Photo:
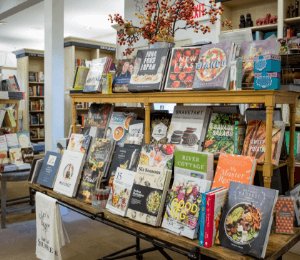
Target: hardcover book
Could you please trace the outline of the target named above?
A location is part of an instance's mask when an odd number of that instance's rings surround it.
[[[242,155],[256,157],[257,163],[262,163],[265,161],[266,137],[266,121],[260,120],[250,120],[248,123],[244,145]],[[285,128],[285,124],[280,121],[274,121],[273,125],[272,134],[272,164],[278,166],[282,146],[284,138]]]
[[[130,119],[128,133],[133,134],[143,134],[144,136],[145,128],[145,120],[136,120],[132,119],[131,121]]]
[[[9,156],[12,164],[17,164],[15,165],[23,164],[22,154],[21,152],[21,148],[11,148],[13,149],[9,149]]]
[[[237,118],[235,114],[212,113],[211,117],[205,140],[204,151],[210,152],[217,156],[221,153],[234,154],[234,130],[235,122]]]
[[[168,133],[168,143],[175,144],[178,149],[183,150],[192,150],[196,151],[201,148],[202,144],[204,141],[206,133],[209,120],[210,113],[210,109],[208,107],[200,106],[175,106],[174,111]]]
[[[10,157],[9,159],[7,150],[0,150],[0,164],[6,164],[10,163]]]
[[[77,192],[78,187],[82,173],[82,171],[86,155],[82,153],[69,151],[67,149],[62,156],[61,163],[58,170],[57,175],[54,186],[54,191],[70,197],[75,197]]]
[[[85,85],[86,81],[90,68],[86,67],[85,67],[80,66],[76,68],[75,76],[74,78],[73,89],[78,90],[83,90]]]
[[[127,211],[130,196],[136,173],[125,169],[117,168],[115,178],[113,182],[112,188],[111,188],[108,200],[106,205],[106,209],[117,215],[125,216]]]
[[[7,151],[8,149],[7,141],[6,139],[6,135],[0,135],[0,150],[3,151]]]
[[[287,192],[286,191],[286,195],[290,196],[294,198],[294,207],[295,217],[297,221],[297,224],[299,227],[300,223],[300,184],[297,184],[293,189]]]
[[[162,216],[167,192],[170,182],[172,172],[166,169],[156,167],[152,167],[141,165],[139,165],[135,177],[131,192],[130,197],[128,204],[127,217],[134,220],[139,222],[146,223],[153,226],[160,226],[162,220]]]
[[[7,143],[8,149],[15,148],[20,148],[20,147],[17,135],[18,134],[15,133],[11,134],[7,134],[5,135]]]
[[[151,117],[150,136],[150,143],[157,144],[166,144],[167,142],[167,137],[168,131],[171,121],[172,115],[167,113],[162,113],[154,112],[156,113],[151,113]]]
[[[177,174],[184,175],[201,179],[208,180],[211,182],[213,181],[214,173],[214,158],[213,154],[209,153],[197,152],[193,152],[177,150],[175,152],[174,173],[175,177]]]
[[[248,156],[234,155],[221,153],[218,162],[214,179],[212,189],[217,189],[215,188],[223,187],[228,188],[231,181],[247,184],[253,184],[257,164],[255,158]]]
[[[202,193],[206,192],[210,189],[211,181],[203,180],[180,174],[176,174],[174,180],[170,195],[170,199],[167,205],[163,220],[162,227],[169,231],[174,233],[178,235],[185,236],[191,239],[196,239],[199,228],[199,224],[198,220],[201,207]]]
[[[130,82],[128,88],[129,92],[134,92],[157,91],[162,91],[163,89],[164,77],[166,70],[168,62],[169,54],[169,48],[162,48],[158,49],[154,49],[138,50],[134,66],[133,74],[131,76]]]
[[[88,151],[91,139],[91,136],[87,135],[77,134],[72,134],[67,148],[68,151],[80,152],[86,154]]]
[[[91,169],[85,169],[83,173],[83,176],[81,181],[80,186],[78,193],[78,198],[83,200],[87,203],[91,204],[92,202],[92,197],[95,191],[98,178],[98,172]]]
[[[38,159],[35,166],[32,176],[31,181],[29,182],[33,183],[37,183],[37,179],[39,176],[41,169],[43,165],[44,159]]]
[[[29,134],[29,132],[19,132],[21,133],[17,133],[18,141],[21,148],[23,148],[30,147],[31,145]]]
[[[135,59],[122,59],[118,61],[118,67],[117,65],[116,75],[113,81],[113,92],[117,92],[115,93],[122,92],[129,92],[128,89],[128,85],[130,81],[132,75],[134,71],[134,65]]]
[[[294,198],[288,197],[280,196],[277,201],[275,205],[275,231],[276,233],[289,234],[293,234],[294,210]]]
[[[196,70],[196,66],[199,59],[199,55],[202,47],[180,47],[172,49],[171,58],[169,64],[168,72],[166,80],[165,89],[166,91],[185,90],[192,90],[193,86],[194,78]]]
[[[230,41],[224,42],[202,46],[201,51],[196,69],[196,73],[193,85],[193,89],[198,90],[227,90],[228,86],[227,82],[229,77],[229,73],[230,63],[232,59],[234,44]]]
[[[54,152],[51,152],[47,151],[40,170],[39,173],[38,177],[33,175],[33,179],[37,177],[36,182],[37,183],[41,185],[45,186],[49,188],[53,188],[55,179],[59,168],[62,155]],[[34,175],[36,175],[35,172]]]
[[[29,147],[25,148],[21,148],[22,158],[25,164],[26,163],[32,163],[32,162],[34,158],[34,152],[32,147]]]
[[[276,190],[250,185],[233,182],[231,182],[229,187],[228,198],[225,204],[220,224],[219,233],[220,245],[234,250],[249,255],[259,258],[264,258],[270,234],[273,217],[273,212],[278,196],[278,191]]]
[[[123,147],[126,139],[126,134],[128,133],[130,121],[134,119],[138,116],[134,113],[114,112],[113,111],[112,116],[110,121],[106,133],[106,137],[107,139],[111,139],[116,141],[117,145]]]

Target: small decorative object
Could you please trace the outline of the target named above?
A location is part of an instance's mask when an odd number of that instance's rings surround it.
[[[270,20],[271,14],[270,13],[266,15],[266,18],[264,18],[264,25],[266,25],[270,24]]]
[[[294,17],[298,17],[299,15],[299,1],[295,1],[295,7],[293,11],[293,15]]]
[[[294,6],[291,4],[289,7],[288,5],[287,18],[292,18],[293,16],[293,10]]]
[[[278,16],[276,15],[272,16],[270,18],[270,24],[276,24],[277,22]]]
[[[252,27],[253,27],[253,22],[251,16],[251,15],[249,12],[246,17],[245,28]]]
[[[281,57],[280,55],[268,54],[267,55],[263,55],[254,58],[254,73],[267,72],[281,72]]]
[[[239,28],[242,29],[240,28],[245,28],[245,19],[244,15],[241,15],[240,17],[240,21]]]
[[[280,90],[280,73],[274,72],[263,72],[259,73],[255,73],[254,82],[254,90],[264,90],[269,89],[276,90]]]
[[[122,27],[119,31],[118,36],[118,44],[123,45],[128,44],[128,47],[123,54],[124,56],[129,55],[134,51],[133,44],[137,42],[141,37],[146,40],[151,44],[160,43],[163,45],[166,43],[174,43],[175,33],[181,29],[185,30],[189,29],[193,29],[196,34],[200,31],[204,34],[211,31],[209,26],[204,26],[198,21],[193,19],[195,12],[200,12],[201,17],[207,15],[210,17],[210,21],[213,25],[218,20],[217,16],[222,14],[224,10],[221,6],[217,7],[215,0],[210,0],[204,3],[201,3],[197,0],[182,0],[172,3],[168,0],[147,0],[145,4],[145,10],[140,10],[140,4],[136,14],[140,20],[140,27],[133,25],[132,21],[125,20],[119,14],[109,15],[109,19],[112,23],[115,22]],[[233,28],[231,22],[226,19],[222,24],[223,28],[226,24],[229,28]],[[205,5],[204,10],[198,10],[196,5]],[[181,25],[177,25],[179,21]],[[158,48],[162,46],[154,46]]]
[[[256,26],[260,26],[264,25],[265,18],[258,18],[256,21]]]

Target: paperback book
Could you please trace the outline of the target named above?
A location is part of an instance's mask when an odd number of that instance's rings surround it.
[[[264,258],[266,253],[267,246],[271,229],[274,208],[278,197],[278,191],[271,189],[241,183],[231,182],[229,188],[227,200],[224,207],[219,230],[219,235],[220,245],[231,249],[238,252],[260,258]]]
[[[6,164],[10,163],[10,158],[8,156],[8,151],[6,150],[0,150],[0,164]]]
[[[168,143],[175,144],[178,149],[183,150],[197,151],[199,148],[201,151],[202,144],[204,141],[206,133],[209,120],[210,112],[210,108],[202,106],[175,106],[174,111],[168,133]]]
[[[78,187],[81,177],[85,159],[86,155],[82,153],[69,151],[67,149],[62,156],[61,163],[58,170],[57,175],[54,186],[54,191],[67,196],[71,197],[75,197],[77,192]]]
[[[224,42],[202,46],[201,51],[196,69],[196,73],[193,85],[193,89],[198,90],[228,90],[228,83],[230,64],[232,57],[234,49],[234,44],[230,41]]]
[[[78,198],[84,200],[84,202],[91,204],[92,202],[92,197],[95,191],[98,178],[98,172],[91,169],[85,169],[83,173],[83,176],[81,181],[80,186],[78,193]]]
[[[205,180],[213,181],[214,175],[214,158],[213,154],[209,153],[199,152],[193,152],[178,150],[175,151],[174,173],[175,177],[178,174],[192,177]]]
[[[134,65],[135,59],[122,59],[118,61],[118,67],[117,65],[116,75],[113,81],[113,92],[117,93],[120,92],[129,92],[128,89],[128,85],[130,81],[131,77],[132,74],[133,76],[134,69]]]
[[[21,148],[11,148],[13,149],[9,149],[9,156],[12,164],[14,164],[18,165],[23,164],[22,154],[21,152]]]
[[[17,136],[20,147],[23,148],[30,147],[31,145],[29,134],[29,132],[19,132],[21,133],[17,133]]]
[[[0,150],[3,151],[8,151],[8,147],[6,137],[6,135],[0,135]]]
[[[176,174],[174,180],[170,194],[170,199],[167,205],[163,220],[162,227],[167,230],[178,235],[185,236],[191,239],[196,239],[197,237],[200,222],[198,222],[199,215],[201,207],[202,193],[206,192],[210,189],[211,181],[203,180],[196,178],[180,174]]]
[[[76,69],[74,80],[73,87],[73,89],[78,90],[83,90],[85,85],[86,81],[90,68],[81,66],[78,66]]]
[[[72,134],[67,148],[68,151],[80,152],[84,154],[85,154],[88,152],[91,139],[91,136],[87,135],[77,134]]]
[[[20,148],[20,147],[17,135],[18,134],[15,133],[11,134],[7,134],[5,135],[7,143],[8,149],[15,148]]]
[[[166,72],[169,56],[169,48],[161,48],[159,49],[154,49],[138,50],[134,66],[133,74],[131,76],[130,82],[128,88],[129,92],[134,92],[157,91],[162,91],[164,86],[164,76]]]
[[[192,90],[193,86],[194,78],[196,70],[196,66],[199,59],[199,55],[202,47],[180,47],[172,49],[171,58],[169,64],[168,72],[166,80],[165,89],[166,91],[185,90]]]
[[[275,231],[276,233],[289,234],[293,234],[294,212],[294,198],[289,197],[279,196],[279,197],[275,205]]]
[[[24,163],[32,163],[32,162],[34,158],[34,152],[32,147],[27,147],[25,148],[21,148],[22,158]]]

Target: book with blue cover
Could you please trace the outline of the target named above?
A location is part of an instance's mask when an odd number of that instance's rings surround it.
[[[49,188],[53,188],[56,175],[57,172],[59,167],[62,156],[62,154],[47,151],[46,153],[42,167],[36,183],[44,186]]]

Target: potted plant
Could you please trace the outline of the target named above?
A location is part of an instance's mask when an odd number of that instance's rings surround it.
[[[129,55],[134,51],[133,44],[137,42],[142,37],[149,41],[149,48],[152,44],[155,47],[174,47],[174,38],[177,31],[182,30],[193,29],[195,33],[203,32],[203,34],[210,33],[211,31],[210,27],[202,25],[199,21],[195,21],[193,18],[196,5],[203,5],[204,9],[200,11],[203,16],[209,15],[211,24],[213,24],[218,20],[218,16],[222,15],[224,10],[222,7],[218,7],[214,0],[210,0],[208,6],[196,0],[149,0],[145,5],[144,13],[138,13],[134,14],[140,19],[140,27],[133,25],[132,21],[125,20],[119,14],[109,15],[109,19],[112,23],[115,22],[124,28],[118,31],[118,42],[120,45],[124,45],[128,44],[128,47],[123,54],[124,56]],[[232,27],[231,23],[227,20],[221,25]],[[184,21],[184,26],[179,26],[178,21]],[[161,43],[158,46],[157,43]]]

